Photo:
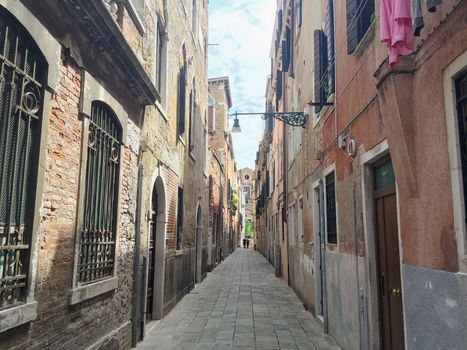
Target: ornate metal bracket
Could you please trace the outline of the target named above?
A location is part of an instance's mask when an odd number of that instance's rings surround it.
[[[307,121],[307,115],[303,112],[275,112],[253,113],[240,113],[236,112],[228,116],[233,116],[237,119],[239,115],[261,115],[264,120],[272,117],[277,119],[281,121],[286,124],[296,127],[301,127],[305,128]]]

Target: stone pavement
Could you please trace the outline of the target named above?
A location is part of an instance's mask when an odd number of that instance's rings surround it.
[[[191,350],[230,349],[234,350],[262,349],[266,350],[285,349],[308,349],[312,350],[329,349],[339,349],[331,338],[325,334],[309,312],[305,311],[301,302],[290,287],[281,279],[275,277],[273,267],[258,252],[239,248],[217,267],[189,294],[147,335],[137,348],[143,350],[156,349]]]

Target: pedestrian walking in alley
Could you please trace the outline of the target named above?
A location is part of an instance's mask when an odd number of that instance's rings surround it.
[[[249,249],[249,239],[246,239],[246,248]]]

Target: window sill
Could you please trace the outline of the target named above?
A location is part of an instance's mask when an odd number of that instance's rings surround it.
[[[188,18],[188,12],[185,4],[185,0],[182,0],[181,2],[184,13],[186,18]]]
[[[160,113],[162,117],[165,121],[167,124],[168,122],[168,118],[166,110],[164,109],[159,101],[156,101],[155,106],[156,104],[156,107]]]
[[[184,138],[183,140],[183,135],[180,135],[179,133],[178,138],[179,142],[185,147],[186,147],[186,144]]]
[[[193,151],[190,150],[189,155],[191,159],[195,162],[196,162],[196,157],[193,152]],[[190,147],[191,149],[191,146]]]
[[[334,109],[334,106],[325,106],[327,105],[323,106],[321,110],[318,114],[314,113],[313,116],[313,123],[312,125],[314,129],[319,123],[319,122],[329,109],[329,108],[333,107]],[[326,103],[333,103],[335,99],[335,91],[328,96]]]
[[[108,279],[87,285],[79,287],[70,291],[70,295],[69,302],[70,305],[74,305],[90,299],[118,288],[118,277],[113,277]]]
[[[32,321],[37,318],[37,311],[38,305],[37,301],[32,302],[13,307],[0,311],[0,333],[1,333],[9,329],[17,327],[21,325]]]
[[[183,249],[176,249],[175,252],[175,256],[179,256],[183,255]]]

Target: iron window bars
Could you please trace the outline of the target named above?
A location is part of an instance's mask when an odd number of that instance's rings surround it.
[[[337,244],[337,234],[336,211],[335,184],[335,173],[333,172],[325,177],[326,183],[326,212],[327,234],[327,242],[333,244]]]
[[[80,251],[78,267],[79,282],[83,285],[113,276],[115,261],[115,244],[116,238],[119,179],[121,141],[122,130],[115,115],[108,106],[102,102],[94,101],[89,122],[87,150],[87,163],[83,228],[80,234]]]
[[[0,6],[0,309],[22,303],[26,301],[27,292],[34,206],[39,148],[38,144],[40,136],[40,118],[42,111],[43,95],[47,64],[32,38],[15,18]]]

